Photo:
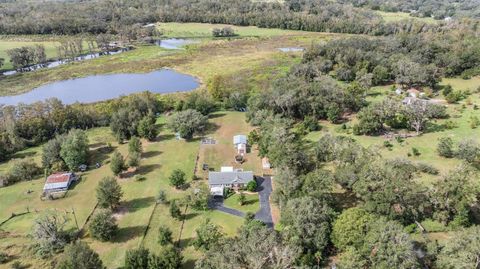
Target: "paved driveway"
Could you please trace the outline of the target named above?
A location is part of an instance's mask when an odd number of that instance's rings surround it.
[[[244,213],[235,209],[229,208],[224,206],[224,199],[221,197],[213,197],[215,198],[211,199],[209,204],[210,208],[229,214],[241,217],[244,217],[245,215]]]
[[[265,223],[269,228],[273,228],[273,224],[270,207],[269,198],[272,191],[271,178],[267,177],[262,178],[257,176],[258,190],[260,205],[260,209],[255,215],[255,219],[259,220]],[[209,207],[213,209],[218,210],[222,212],[240,217],[244,217],[245,215],[244,213],[235,209],[229,208],[224,206],[224,199],[221,197],[215,197],[210,200]]]
[[[257,179],[259,195],[260,205],[260,210],[256,213],[255,218],[265,223],[268,227],[273,228],[273,223],[270,206],[269,200],[272,190],[271,178],[270,176],[266,176],[262,178],[258,177]]]

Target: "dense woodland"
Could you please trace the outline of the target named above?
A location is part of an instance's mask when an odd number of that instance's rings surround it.
[[[428,0],[424,1],[412,0],[403,0],[399,1],[393,0],[341,0],[338,2],[352,4],[356,7],[366,7],[375,10],[380,10],[388,12],[406,12],[411,13],[412,16],[427,17],[433,17],[437,19],[444,19],[450,17],[463,17],[480,18],[480,9],[478,0],[460,0],[456,1],[442,0]]]
[[[387,23],[377,14],[369,9],[357,8],[352,5],[323,0],[297,1],[285,1],[285,3],[241,0],[214,1],[210,0],[181,1],[165,0],[158,1],[144,0],[110,1],[102,0],[91,0],[87,1],[66,1],[28,2],[18,1],[0,4],[0,34],[48,34],[109,33],[116,34],[135,24],[144,24],[158,21],[163,22],[192,22],[223,23],[237,25],[254,25],[258,27],[327,32],[386,35],[402,32],[410,32],[415,33],[431,31],[443,31],[458,26],[464,25],[474,28],[474,23],[467,21],[435,25],[413,20]]]

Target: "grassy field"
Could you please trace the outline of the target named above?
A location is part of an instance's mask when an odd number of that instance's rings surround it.
[[[143,141],[144,149],[140,168],[136,173],[144,176],[145,180],[137,181],[131,176],[118,179],[124,193],[123,200],[116,214],[119,231],[111,242],[101,242],[94,240],[86,233],[83,239],[100,255],[107,268],[117,268],[123,265],[126,250],[137,247],[141,244],[157,253],[162,249],[157,243],[158,229],[163,224],[173,231],[175,240],[181,248],[186,261],[185,268],[191,268],[201,253],[189,245],[194,238],[197,227],[207,219],[222,227],[222,231],[228,236],[233,236],[244,221],[240,218],[216,211],[199,211],[188,208],[183,222],[172,218],[168,211],[168,205],[155,205],[155,197],[161,189],[167,193],[168,199],[182,199],[190,190],[176,190],[169,185],[168,177],[173,170],[178,168],[186,172],[188,180],[192,177],[196,158],[199,150],[199,140],[186,141],[176,140],[173,134],[163,128],[157,141],[151,142]],[[82,180],[69,191],[65,198],[51,201],[41,201],[39,197],[45,180],[41,178],[27,182],[22,182],[0,189],[0,220],[6,219],[13,213],[20,213],[28,210],[32,213],[14,218],[0,228],[0,247],[7,250],[9,254],[14,255],[25,265],[29,264],[34,268],[46,267],[48,261],[29,257],[31,253],[26,250],[31,241],[27,236],[31,229],[33,220],[48,209],[56,210],[59,214],[66,214],[70,219],[68,228],[75,229],[72,213],[68,213],[74,208],[79,225],[83,226],[89,214],[94,210],[96,202],[94,194],[99,180],[105,176],[112,176],[108,162],[112,150],[106,150],[107,143],[111,143],[114,148],[126,156],[127,144],[118,145],[108,128],[96,128],[88,131],[92,163],[99,161],[105,164],[100,168],[90,170],[82,174]],[[229,133],[224,130],[233,129],[244,132],[246,124],[237,126],[237,122],[244,122],[244,113],[232,112],[219,112],[210,120],[216,124],[226,124],[226,127],[220,126],[209,134],[223,141],[230,140]],[[235,205],[231,207],[244,211],[258,211],[258,195],[247,195],[247,204],[242,207]],[[41,146],[20,154],[27,154],[40,162]],[[146,237],[142,240],[152,214],[151,222]],[[0,168],[4,170],[8,168],[9,163],[1,163]],[[206,184],[206,180],[198,180],[193,184]],[[157,122],[163,126],[165,118],[161,117]]]
[[[400,12],[388,12],[376,11],[377,14],[381,16],[387,22],[395,22],[405,20],[414,20],[432,24],[438,23],[440,21],[433,19],[435,18],[427,17],[423,18],[419,17],[414,17],[409,14],[410,13]]]
[[[215,28],[231,27],[234,31],[238,37],[267,37],[283,35],[287,35],[305,33],[301,31],[286,30],[270,28],[261,28],[254,26],[236,26],[221,24],[195,23],[157,23],[157,29],[163,33],[162,37],[173,37],[196,38],[212,38],[212,30]]]
[[[3,70],[13,69],[11,62],[10,64],[10,59],[7,53],[7,50],[24,46],[33,46],[39,44],[44,46],[47,57],[48,59],[57,57],[57,50],[56,48],[60,43],[53,41],[16,41],[1,39],[0,37],[0,57],[5,59],[4,66],[0,67],[0,71]]]

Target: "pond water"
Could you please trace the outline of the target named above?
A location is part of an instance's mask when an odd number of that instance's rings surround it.
[[[183,47],[189,44],[193,44],[198,42],[197,41],[188,39],[184,39],[170,38],[172,39],[156,40],[155,39],[155,44],[163,48],[168,49],[183,49]]]
[[[285,52],[298,52],[303,51],[306,49],[299,47],[286,47],[282,48],[278,48],[280,51]]]
[[[20,95],[0,97],[0,104],[11,105],[22,103],[28,104],[54,97],[58,98],[65,104],[69,104],[77,102],[84,103],[88,103],[106,100],[116,98],[122,95],[127,95],[138,92],[148,91],[155,93],[169,93],[193,90],[199,86],[199,82],[195,77],[177,72],[169,69],[163,69],[142,74],[132,73],[101,75],[96,75],[87,77],[56,82],[38,87],[29,92]]]
[[[64,59],[60,60],[50,61],[44,64],[39,64],[30,66],[23,69],[23,72],[27,72],[34,71],[39,69],[56,67],[74,61],[79,61],[88,60],[100,57],[100,56],[109,55],[113,55],[121,53],[130,50],[128,49],[123,48],[123,49],[114,50],[106,52],[100,53],[94,53],[83,55],[76,57],[72,60],[71,59],[67,60]],[[11,70],[1,73],[6,76],[17,74],[19,72],[15,70]]]

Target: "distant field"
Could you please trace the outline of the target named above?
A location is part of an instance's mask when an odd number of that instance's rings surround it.
[[[410,13],[400,12],[388,12],[376,11],[376,13],[383,17],[383,19],[387,22],[394,22],[409,19],[416,20],[428,23],[438,23],[438,20],[436,20],[430,17],[421,18],[419,17],[414,17],[409,14]]]
[[[166,37],[212,37],[212,30],[215,28],[222,28],[227,26],[233,28],[236,34],[241,37],[253,36],[264,37],[291,34],[305,33],[306,32],[298,31],[277,29],[267,28],[261,28],[253,26],[236,26],[221,24],[192,23],[191,23],[160,23],[156,26],[163,34]]]
[[[0,70],[4,70],[11,69],[12,67],[9,56],[7,54],[7,50],[24,46],[33,46],[37,44],[40,44],[45,46],[47,58],[53,58],[57,57],[57,52],[56,48],[60,43],[53,41],[15,41],[0,39],[0,58],[5,58],[5,65],[0,68]]]

